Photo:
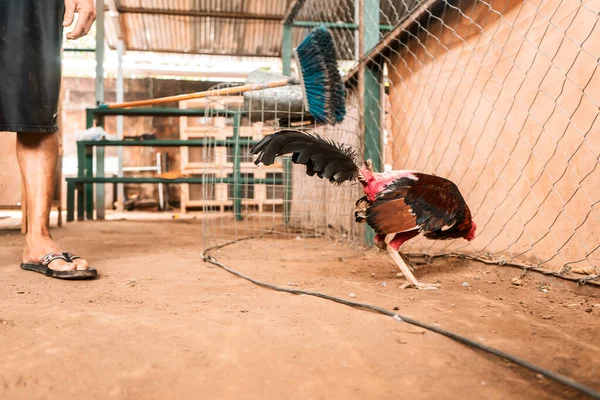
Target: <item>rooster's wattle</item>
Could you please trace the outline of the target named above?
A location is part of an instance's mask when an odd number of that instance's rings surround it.
[[[262,139],[251,151],[256,157],[255,164],[272,165],[277,156],[292,154],[292,163],[305,165],[307,174],[328,180],[334,184],[339,184],[346,181],[357,180],[363,185],[365,196],[356,201],[354,217],[357,222],[366,223],[376,231],[375,244],[388,252],[408,281],[408,286],[424,289],[436,289],[439,285],[418,282],[405,262],[399,251],[402,244],[421,233],[428,239],[439,240],[463,238],[470,241],[475,237],[476,226],[471,217],[470,211],[463,197],[455,184],[445,178],[410,170],[401,170],[384,173],[374,172],[371,161],[367,159],[361,167],[357,162],[356,152],[350,147],[318,136],[295,130],[281,130]]]

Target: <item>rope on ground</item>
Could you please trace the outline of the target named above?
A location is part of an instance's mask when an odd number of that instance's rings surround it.
[[[546,377],[585,394],[595,399],[600,400],[600,393],[561,374],[557,373],[536,365],[518,357],[478,342],[440,327],[419,321],[410,317],[376,306],[364,303],[360,303],[343,299],[318,292],[308,291],[297,289],[284,288],[260,281],[228,267],[218,261],[216,258],[208,254],[212,250],[219,249],[242,241],[257,238],[259,236],[251,236],[231,241],[220,245],[205,249],[202,254],[203,261],[208,262],[236,276],[262,287],[281,292],[298,295],[306,295],[320,298],[356,308],[375,312],[390,317],[399,322],[405,322],[437,333],[457,341],[463,344],[483,351],[514,363],[520,366],[540,374]]]
[[[428,261],[435,258],[448,257],[461,258],[479,262],[489,265],[507,266],[521,269],[525,272],[529,271],[533,271],[541,274],[575,282],[579,285],[589,284],[595,286],[600,286],[600,274],[595,274],[579,278],[565,275],[565,272],[569,272],[569,268],[566,264],[559,272],[546,270],[540,266],[533,265],[529,265],[512,261],[508,261],[503,259],[499,260],[495,260],[456,252],[451,252],[432,254],[417,252],[413,252],[411,253],[402,253],[406,256],[416,258],[420,257],[428,259]]]

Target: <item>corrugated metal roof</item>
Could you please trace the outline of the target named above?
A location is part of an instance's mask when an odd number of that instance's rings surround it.
[[[119,14],[117,18],[106,17],[106,36],[110,47],[115,48],[120,30],[127,50],[140,51],[255,57],[277,57],[281,56],[282,32],[282,22],[291,6],[297,0],[104,0],[109,4],[114,3]],[[359,23],[355,18],[355,0],[299,0],[303,4],[294,21]],[[380,24],[385,25],[396,25],[422,0],[380,0]],[[354,31],[350,29],[332,29],[337,46],[340,60],[353,60],[357,51]],[[297,46],[312,28],[295,28],[293,35],[293,45]]]
[[[121,0],[114,2],[119,14],[117,26],[110,22],[110,16],[106,20],[106,34],[109,45],[114,48],[118,39],[120,29],[127,50],[163,52],[244,56],[267,57],[279,57],[282,39],[282,22],[291,0]]]
[[[132,8],[137,8],[154,9],[178,11],[188,11],[209,12],[211,13],[220,12],[232,14],[243,14],[242,17],[252,16],[263,17],[267,15],[277,15],[281,20],[286,13],[291,0],[117,0],[117,9]]]

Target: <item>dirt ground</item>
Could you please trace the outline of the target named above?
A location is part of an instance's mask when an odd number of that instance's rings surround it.
[[[15,229],[0,230],[0,399],[441,399],[562,399],[587,398],[525,370],[431,332],[380,315],[307,296],[290,295],[261,288],[201,261],[203,225],[199,219],[151,222],[112,221],[71,223],[53,232],[64,248],[86,257],[102,274],[97,281],[67,282],[20,270],[18,265],[23,238]],[[283,286],[312,290],[385,307],[420,320],[439,325],[571,377],[600,391],[600,288],[575,284],[530,273],[516,286],[511,279],[520,276],[520,270],[446,258],[416,268],[416,276],[426,282],[441,282],[444,288],[436,292],[398,289],[403,280],[387,256],[374,249],[366,251],[322,239],[284,240],[268,237],[238,243],[213,253],[223,263],[261,280]]]

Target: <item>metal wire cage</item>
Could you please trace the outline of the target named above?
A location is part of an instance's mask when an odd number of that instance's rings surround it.
[[[284,24],[283,70],[287,75],[292,72],[291,48],[299,43],[311,28],[325,23],[334,36],[347,89],[347,116],[342,125],[322,127],[310,123],[303,109],[295,110],[290,103],[279,102],[274,116],[265,99],[238,103],[240,133],[260,123],[263,134],[272,129],[296,125],[358,148],[360,155],[373,160],[377,169],[415,169],[449,178],[456,183],[465,196],[478,226],[478,236],[473,242],[415,240],[406,245],[409,251],[434,255],[461,254],[490,263],[508,263],[587,280],[598,278],[600,218],[600,156],[599,39],[599,11],[597,2],[534,1],[448,0],[346,0],[324,1],[308,0],[295,3]],[[265,184],[284,195],[282,211],[250,208],[250,185],[234,193],[241,198],[244,229],[257,234],[274,231],[292,237],[310,232],[329,237],[369,245],[371,236],[352,221],[352,208],[361,191],[355,186],[331,187],[328,183],[306,176],[301,167],[287,167],[281,181]],[[241,225],[229,220],[206,225],[208,239],[242,236]],[[262,170],[241,160],[242,177]]]
[[[293,32],[324,21],[332,28],[340,54],[354,55],[355,60],[345,77],[351,100],[355,99],[360,113],[354,128],[344,127],[344,131],[352,131],[367,157],[374,158],[381,169],[415,169],[449,178],[454,181],[465,195],[479,228],[477,239],[468,244],[464,241],[436,242],[421,239],[409,242],[408,249],[433,255],[462,253],[489,262],[536,266],[547,272],[578,272],[572,277],[597,278],[600,255],[598,236],[600,229],[600,177],[599,72],[599,11],[597,2],[535,1],[448,0],[412,1],[377,0],[327,2],[319,8],[311,7],[308,0],[287,23]],[[339,14],[350,18],[340,24]]]
[[[203,211],[204,243],[205,248],[221,244],[228,240],[268,233],[272,238],[293,239],[300,237],[334,237],[333,232],[339,232],[345,240],[354,240],[358,237],[357,227],[338,220],[351,218],[353,200],[358,191],[357,187],[331,188],[328,183],[305,179],[305,170],[292,164],[288,157],[284,157],[274,165],[268,167],[255,165],[250,150],[260,139],[278,129],[289,128],[311,131],[324,131],[324,127],[317,126],[305,107],[302,91],[299,85],[258,91],[237,96],[231,95],[186,102],[185,107],[206,109],[204,118],[188,119],[181,130],[187,138],[202,138],[207,143],[195,157],[184,160],[182,171],[206,178],[202,184],[188,186],[184,194],[189,199],[184,209],[196,208]],[[279,74],[257,70],[249,76],[249,82],[280,78]],[[336,200],[328,203],[313,199],[317,194],[330,191]],[[213,88],[229,87],[237,84],[222,84]],[[341,228],[350,225],[352,229]]]

